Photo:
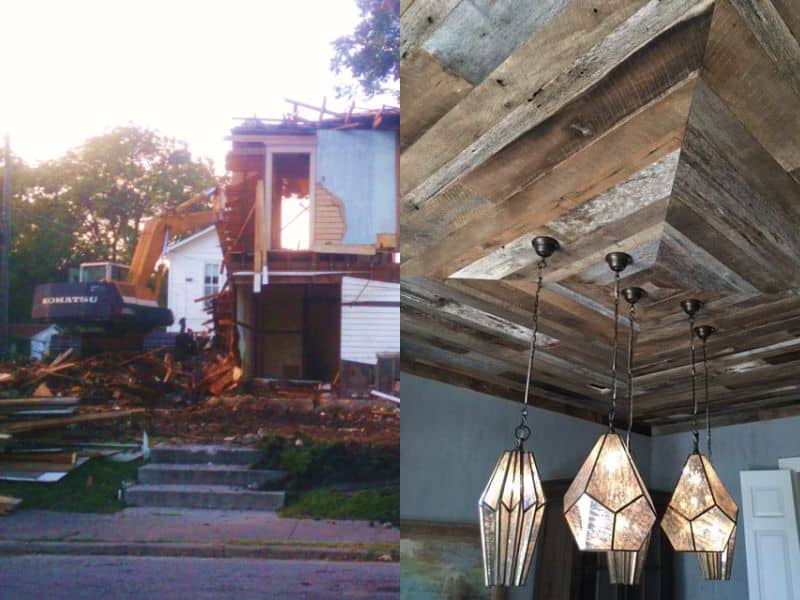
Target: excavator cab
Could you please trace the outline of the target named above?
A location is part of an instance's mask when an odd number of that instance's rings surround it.
[[[130,268],[129,266],[111,262],[93,262],[91,263],[82,263],[79,268],[79,282],[84,283],[90,283],[104,281],[126,281]]]

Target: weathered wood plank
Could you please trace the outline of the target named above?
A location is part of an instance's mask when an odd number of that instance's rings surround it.
[[[480,355],[499,367],[500,374],[518,382],[525,383],[529,348],[513,348],[497,337],[489,340],[480,332],[461,327],[455,334],[449,323],[435,316],[410,309],[405,309],[402,316],[403,337],[456,354],[476,356]],[[537,352],[537,360],[534,367],[537,382],[547,383],[551,389],[559,388],[580,396],[595,400],[599,403],[605,402],[604,395],[584,382],[577,382],[570,379],[571,366],[548,352],[542,353]],[[590,381],[603,386],[610,386],[610,378],[606,377],[599,381]]]
[[[598,6],[598,14],[578,1],[574,2],[540,30],[501,65],[452,111],[432,128],[401,157],[401,196],[416,187],[434,171],[456,156],[467,146],[480,138],[514,108],[524,103],[528,97],[566,70],[580,57],[644,4],[644,0],[613,0],[605,6]],[[536,63],[537,69],[529,68]]]
[[[552,117],[511,144],[460,181],[451,183],[422,206],[407,202],[400,204],[405,236],[409,240],[401,251],[405,260],[417,255],[424,248],[445,236],[450,224],[461,226],[472,219],[478,219],[490,213],[496,203],[548,171],[568,156],[587,146],[608,131],[672,90],[674,86],[694,74],[701,63],[710,17],[702,16],[680,26],[628,59],[605,80]],[[433,223],[443,223],[444,227],[429,227]]]
[[[409,52],[405,60],[401,61],[400,78],[402,92],[403,114],[400,126],[400,148],[402,152],[464,97],[473,88],[470,84],[445,68],[424,50],[418,49]]]
[[[631,177],[603,192],[593,199],[547,224],[548,232],[559,240],[562,246],[587,236],[597,229],[623,220],[653,203],[669,197],[678,163],[679,151],[676,150],[636,173]],[[490,254],[483,257],[452,274],[451,278],[500,280],[539,260],[531,248],[531,241],[535,235],[527,233]]]
[[[745,21],[728,0],[719,0],[715,6],[708,43],[703,62],[703,79],[714,91],[760,143],[788,172],[800,167],[800,98],[755,37]]]
[[[457,155],[432,173],[424,164],[441,163],[440,156],[425,146],[429,134],[435,135],[439,124],[431,129],[401,157],[401,172],[408,173],[401,185],[401,194],[416,205],[422,204],[446,185],[477,166],[530,129],[556,113],[559,109],[585,92],[604,78],[612,69],[663,31],[703,13],[711,7],[711,1],[683,0],[651,0],[604,37],[565,70],[542,87],[533,87],[539,94],[507,112],[506,116],[488,130],[481,132],[480,139],[469,144]],[[447,142],[453,149],[460,146],[451,139]],[[537,64],[545,64],[539,56]],[[578,45],[572,40],[573,48]]]
[[[742,127],[710,101],[710,92],[700,84],[684,139],[673,191],[675,201],[668,211],[667,220],[697,244],[720,256],[720,251],[711,244],[710,227],[736,247],[735,251],[726,253],[722,261],[737,273],[757,275],[771,272],[772,278],[761,277],[756,285],[763,291],[774,291],[800,282],[795,260],[800,250],[800,233],[781,206],[769,197],[761,198],[748,184],[741,172],[732,164],[728,154],[724,154],[716,147],[715,140],[725,135],[716,132]],[[687,208],[696,214],[694,221],[685,219],[680,227],[672,222],[675,214],[683,208]]]
[[[407,53],[420,46],[441,24],[450,12],[459,4],[461,0],[414,0],[401,11],[400,25],[401,35],[400,51],[401,57],[401,64]]]
[[[679,147],[688,114],[694,80],[688,80],[670,94],[608,133],[580,152],[573,154],[545,177],[538,180],[497,207],[493,219],[481,219],[470,222],[426,250],[424,258],[416,257],[403,264],[403,276],[426,274],[441,277],[447,276],[498,247],[553,220],[597,196],[604,191],[624,181],[653,161],[669,154]],[[625,156],[623,164],[619,156]]]
[[[755,37],[774,63],[777,69],[783,76],[796,94],[800,97],[800,44],[791,31],[774,4],[769,0],[729,0],[750,28]]]

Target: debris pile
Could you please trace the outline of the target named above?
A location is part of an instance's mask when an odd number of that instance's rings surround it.
[[[99,404],[112,402],[117,406],[151,406],[165,399],[191,401],[209,394],[217,395],[235,387],[241,377],[241,371],[233,357],[209,353],[183,362],[176,361],[173,354],[163,347],[142,353],[136,354],[122,352],[102,354],[79,360],[71,360],[71,350],[65,351],[48,364],[34,363],[24,366],[0,363],[0,396],[10,398],[70,396],[80,398],[83,404]]]
[[[191,404],[211,393],[218,394],[236,387],[242,371],[232,358],[207,353],[179,363],[165,347],[142,353],[107,353],[78,360],[72,358],[72,350],[65,351],[49,363],[34,362],[0,364],[0,479],[31,481],[57,481],[67,473],[92,457],[108,453],[108,449],[86,449],[92,439],[91,430],[105,431],[101,423],[117,422],[116,428],[131,426],[133,417],[166,405],[173,408]]]

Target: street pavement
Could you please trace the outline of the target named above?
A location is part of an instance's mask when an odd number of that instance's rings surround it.
[[[111,514],[75,513],[35,510],[21,510],[2,518],[0,525],[0,540],[45,540],[67,542],[145,542],[216,543],[245,542],[310,544],[322,542],[326,544],[399,544],[400,535],[397,527],[385,528],[378,524],[371,525],[367,522],[280,518],[275,513],[254,511],[195,510],[182,509],[133,507]]]
[[[399,599],[399,564],[393,563],[278,560],[95,556],[28,555],[0,557],[0,597],[4,600],[28,600],[41,598],[51,600],[187,600],[211,600],[233,598],[237,600],[262,599],[297,599],[322,600],[366,598],[380,600]]]

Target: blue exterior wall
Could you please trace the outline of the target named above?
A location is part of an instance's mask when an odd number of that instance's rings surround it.
[[[346,230],[343,243],[364,244],[374,244],[378,233],[396,233],[397,219],[396,143],[397,131],[347,130],[323,130],[317,131],[316,180],[342,201],[345,208]]]

